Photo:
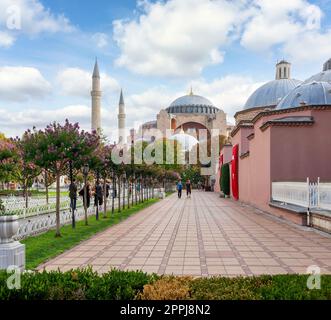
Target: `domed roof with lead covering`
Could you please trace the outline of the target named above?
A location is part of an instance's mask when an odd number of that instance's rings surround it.
[[[324,63],[322,72],[316,74],[304,81],[304,83],[309,83],[315,81],[331,82],[331,59],[330,59]]]
[[[281,99],[287,95],[287,94],[301,83],[301,81],[294,79],[277,79],[279,80],[274,80],[267,83],[263,85],[259,88],[250,96],[245,105],[244,110],[257,107],[265,107],[274,106],[278,104]]]
[[[178,113],[192,113],[213,114],[218,113],[219,109],[213,105],[213,103],[206,98],[202,97],[203,96],[196,95],[191,91],[192,92],[188,95],[183,96],[178,98],[174,101],[171,104],[166,110],[169,113],[175,114]]]
[[[308,106],[313,106],[315,105],[320,106],[327,105],[331,105],[331,83],[325,82],[310,82],[312,83],[303,84],[299,85],[280,101],[276,108],[277,109],[283,109],[294,108],[307,105]]]

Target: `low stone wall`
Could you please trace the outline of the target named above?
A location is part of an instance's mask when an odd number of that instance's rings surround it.
[[[312,211],[310,215],[311,217],[311,221],[310,222],[312,227],[325,232],[330,233],[331,233],[331,213],[327,212],[322,212]]]

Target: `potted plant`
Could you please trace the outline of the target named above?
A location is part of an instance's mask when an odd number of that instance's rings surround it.
[[[18,216],[7,212],[2,200],[0,198],[0,244],[3,244],[13,242],[13,237],[17,232],[19,227]]]

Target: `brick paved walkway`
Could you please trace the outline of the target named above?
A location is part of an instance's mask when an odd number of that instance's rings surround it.
[[[84,242],[40,267],[49,270],[59,269],[65,271],[74,268],[90,265],[98,272],[108,272],[111,266],[123,269],[137,270],[141,269],[147,272],[156,272],[160,274],[193,275],[247,275],[293,273],[306,273],[307,266],[316,265],[321,268],[322,273],[331,273],[331,238],[301,227],[296,227],[276,220],[258,212],[252,208],[244,206],[227,199],[221,199],[215,193],[194,192],[191,199],[184,199],[178,200],[174,195],[150,207]]]

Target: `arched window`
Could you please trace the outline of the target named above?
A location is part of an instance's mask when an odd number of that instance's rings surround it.
[[[284,78],[286,78],[287,77],[286,72],[286,67],[284,67]]]

